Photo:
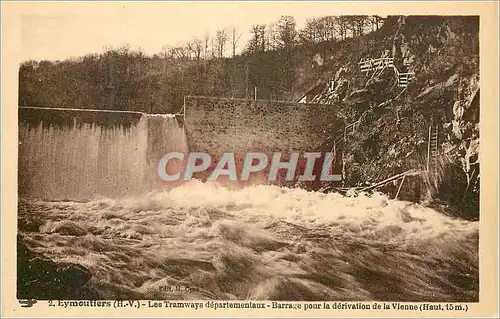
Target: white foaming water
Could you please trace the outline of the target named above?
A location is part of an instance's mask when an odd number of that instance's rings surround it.
[[[98,199],[84,203],[21,201],[21,218],[39,218],[39,232],[23,232],[26,244],[32,249],[55,260],[80,264],[89,269],[93,276],[90,285],[106,298],[213,299],[331,300],[464,301],[475,301],[478,297],[478,223],[464,221],[445,216],[435,210],[415,204],[391,200],[379,193],[369,196],[349,197],[262,185],[230,190],[218,185],[193,181],[173,189],[120,199]],[[164,292],[160,286],[181,286],[189,288],[189,292]]]
[[[26,198],[86,200],[99,196],[113,197],[138,194],[160,187],[156,173],[157,162],[165,153],[174,151],[187,152],[187,145],[184,130],[177,122],[174,116],[144,114],[138,122],[127,128],[119,126],[103,126],[85,123],[77,125],[76,120],[73,126],[50,126],[40,123],[36,126],[21,125],[19,135],[19,187],[21,196]]]
[[[280,300],[378,300],[413,301],[478,301],[478,223],[458,220],[417,204],[391,200],[381,194],[352,197],[265,185],[248,186],[238,189],[228,189],[216,183],[204,183],[194,180],[175,188],[167,189],[157,183],[156,168],[159,160],[167,151],[187,152],[186,136],[174,117],[163,115],[145,115],[128,129],[87,124],[56,128],[52,126],[20,126],[19,167],[21,198],[19,202],[19,232],[27,247],[58,262],[72,262],[86,267],[93,276],[88,284],[104,299],[257,299]],[[164,286],[187,287],[185,292],[165,291]],[[82,201],[42,201],[33,199],[65,200],[69,199]]]

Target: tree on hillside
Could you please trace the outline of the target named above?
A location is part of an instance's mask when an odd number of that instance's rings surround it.
[[[204,59],[207,60],[209,56],[208,53],[209,49],[208,48],[209,46],[210,36],[208,32],[205,32],[204,37]]]
[[[340,16],[336,18],[336,21],[335,26],[337,34],[339,35],[342,40],[345,40],[347,37],[347,32],[349,28],[349,20],[348,16]]]
[[[298,34],[296,28],[296,24],[295,19],[291,16],[282,16],[276,23],[271,25],[269,34],[270,38],[270,44],[273,49],[278,50],[278,58],[275,62],[277,68],[283,73],[282,77],[284,80],[284,87],[287,92],[291,92],[293,80],[294,80],[293,49],[296,46]]]
[[[232,57],[235,57],[236,53],[236,49],[239,41],[241,37],[241,35],[236,28],[232,28],[231,31],[231,41],[232,53]]]
[[[249,53],[261,52],[265,51],[266,46],[265,35],[266,25],[262,25],[254,24],[256,25],[252,25],[251,30],[250,28],[251,37],[247,45],[246,51]]]
[[[372,31],[377,31],[380,27],[382,23],[383,25],[384,18],[381,18],[383,17],[376,15],[372,15],[374,16],[370,16],[369,19],[368,19],[372,26]]]
[[[216,41],[214,37],[212,37],[211,40],[211,59],[215,59],[217,56],[217,48]]]
[[[220,30],[218,30],[216,34],[217,56],[218,58],[222,58],[224,55],[228,38],[227,31],[224,29]]]
[[[346,16],[348,27],[351,30],[352,36],[360,36],[364,34],[365,33],[365,29],[369,20],[368,21],[368,16],[358,15],[353,15],[351,16]]]
[[[319,43],[329,41],[333,41],[336,37],[336,17],[332,16],[323,16],[325,17],[313,18],[307,19],[305,27],[300,31],[299,36],[302,42],[307,43]]]
[[[195,59],[198,61],[200,60],[203,49],[203,43],[200,39],[196,38],[195,37],[192,41],[187,44],[187,47],[189,51],[193,53]]]
[[[293,47],[295,46],[297,38],[296,22],[293,16],[281,16],[278,22],[274,25],[273,32],[271,35],[272,43],[272,47],[276,49],[284,49],[286,52],[290,52]]]
[[[178,46],[174,47],[170,47],[169,50],[169,56],[174,60],[182,61],[190,59],[190,52],[188,48],[183,46]]]
[[[169,46],[167,45],[163,45],[161,51],[161,53],[160,54],[163,59],[167,60],[169,56]]]

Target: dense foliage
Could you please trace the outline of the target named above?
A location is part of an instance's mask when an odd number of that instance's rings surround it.
[[[309,19],[303,30],[297,30],[294,17],[284,15],[280,20],[269,25],[253,25],[249,31],[252,37],[244,47],[239,43],[242,31],[234,29],[228,30],[218,30],[214,36],[205,34],[203,40],[198,38],[178,46],[164,46],[161,52],[152,56],[124,47],[115,49],[110,47],[102,53],[61,61],[27,61],[20,66],[19,105],[31,106],[149,111],[158,113],[179,111],[184,95],[202,95],[245,98],[254,96],[256,90],[258,98],[289,100],[302,90],[294,86],[301,76],[299,71],[307,58],[306,48],[322,43],[332,43],[348,36],[359,35],[379,27],[382,22],[381,18],[368,16],[322,17]],[[238,47],[242,47],[241,54],[236,54]],[[226,57],[228,51],[232,54],[231,58]]]

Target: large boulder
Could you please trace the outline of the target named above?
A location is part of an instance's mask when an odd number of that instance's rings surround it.
[[[92,276],[89,270],[80,265],[71,263],[58,263],[51,260],[40,254],[33,252],[23,243],[19,236],[17,243],[17,299],[37,299],[41,300],[62,299],[100,299],[99,294],[93,289],[88,284]]]

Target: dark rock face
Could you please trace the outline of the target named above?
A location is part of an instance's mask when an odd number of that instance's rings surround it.
[[[91,277],[90,271],[80,265],[68,263],[57,263],[39,254],[33,252],[24,245],[21,238],[18,236],[17,247],[17,272],[18,276],[17,283],[17,299],[37,299],[41,300],[62,299],[101,299],[97,292],[87,285]]]
[[[345,140],[345,162],[346,186],[362,186],[367,182],[377,182],[410,169],[426,170],[429,127],[436,135],[438,157],[433,158],[429,176],[407,178],[397,199],[416,201],[445,201],[455,216],[477,219],[479,214],[479,54],[479,38],[478,31],[479,21],[478,17],[394,16],[386,19],[382,28],[374,33],[356,39],[348,49],[338,51],[332,60],[328,59],[321,79],[338,83],[346,82],[345,98],[336,104],[335,113],[349,125],[344,138],[333,131],[330,140]],[[399,73],[410,72],[415,75],[406,87],[401,86],[394,70],[389,68],[379,71],[362,72],[358,61],[370,58],[386,57],[391,54]],[[327,104],[336,101],[337,96],[325,90],[310,100]],[[377,189],[393,196],[397,193],[399,184]]]

